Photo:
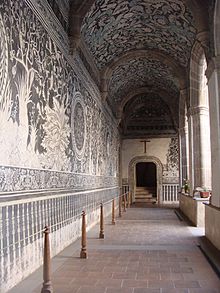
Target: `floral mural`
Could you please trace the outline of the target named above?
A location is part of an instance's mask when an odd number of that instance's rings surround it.
[[[164,183],[169,182],[167,183],[174,182],[179,183],[179,155],[178,142],[178,138],[176,137],[172,137],[170,142],[168,151],[167,156],[167,163],[164,167],[163,176],[163,181]]]
[[[186,6],[185,1],[179,0],[156,0],[152,1],[140,0],[97,0],[85,17],[82,29],[82,34],[89,49],[94,57],[98,67],[102,68],[112,62],[114,58],[132,49],[158,49],[167,54],[172,56],[184,66],[188,65],[191,49],[195,39],[196,31],[193,17],[190,11]]]
[[[109,84],[109,100],[112,100],[116,103],[120,103],[122,98],[123,98],[133,90],[131,89],[137,89],[141,87],[153,86],[157,89],[161,89],[165,90],[175,97],[178,93],[178,83],[176,79],[170,72],[169,67],[156,60],[144,58],[135,58],[131,60],[120,65],[115,68],[112,74]]]
[[[1,172],[0,189],[7,191],[8,180],[24,188],[30,188],[29,184],[17,184],[15,180],[21,180],[20,171],[13,172],[13,166],[19,168],[39,169],[39,176],[46,176],[42,169],[54,171],[54,181],[47,181],[47,188],[59,185],[61,181],[57,172],[61,171],[106,176],[117,176],[117,161],[110,159],[106,152],[105,138],[107,125],[111,134],[110,153],[112,158],[117,157],[118,147],[118,133],[112,119],[96,101],[96,97],[92,96],[84,86],[84,81],[80,80],[68,60],[59,49],[50,36],[24,1],[14,0],[4,0],[0,5],[0,120],[0,164]],[[74,99],[76,99],[76,93],[81,93],[75,108],[72,107]],[[43,184],[44,180],[40,179],[40,187],[44,188]],[[108,164],[112,165],[111,169],[105,168]],[[79,158],[78,154],[83,148],[83,152]],[[33,173],[36,178],[36,171],[34,169]],[[5,169],[3,166],[11,166]],[[35,184],[39,189],[39,183]]]
[[[175,134],[176,132],[173,122],[172,116],[170,110],[168,106],[161,97],[155,94],[149,93],[147,94],[137,95],[134,99],[128,102],[125,107],[124,118],[122,125],[124,124],[123,135],[127,136],[131,135],[132,136],[140,134],[144,136],[149,135]]]

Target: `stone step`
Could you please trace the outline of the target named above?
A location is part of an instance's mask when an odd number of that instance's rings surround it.
[[[149,191],[136,191],[136,194],[141,195],[149,195],[154,193],[150,191]]]
[[[152,198],[153,196],[153,194],[137,194],[136,192],[135,197],[136,198]]]
[[[141,191],[150,190],[154,190],[157,188],[153,187],[147,187],[143,188],[137,188],[135,189]]]
[[[156,198],[147,198],[143,199],[135,198],[135,203],[151,203],[156,202]]]

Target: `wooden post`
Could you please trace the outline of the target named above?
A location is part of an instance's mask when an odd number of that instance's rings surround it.
[[[121,211],[122,207],[122,199],[120,194],[119,196],[119,217],[122,217],[122,209]]]
[[[53,289],[51,281],[51,266],[50,251],[50,247],[49,232],[49,228],[47,227],[45,227],[44,234],[45,234],[44,243],[44,250],[43,269],[43,286],[41,292],[42,293],[53,293]]]
[[[116,222],[115,221],[115,199],[113,199],[112,202],[112,223],[114,226]]]
[[[130,207],[133,203],[132,202],[132,192],[130,190],[129,194],[130,192]]]
[[[124,212],[126,212],[126,194],[123,195],[124,207]]]
[[[101,202],[100,207],[100,230],[99,237],[100,239],[104,239],[104,220],[103,209],[103,205]]]
[[[82,231],[81,246],[80,258],[84,258],[83,259],[87,258],[87,254],[86,241],[86,214],[84,210],[82,213]]]
[[[130,204],[131,200],[130,199],[130,192],[128,192],[128,198],[127,207],[130,208]]]

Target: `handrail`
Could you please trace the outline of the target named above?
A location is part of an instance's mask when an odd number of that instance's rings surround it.
[[[62,224],[67,224],[68,222],[70,223],[78,219],[79,218],[81,218],[82,212],[81,212],[69,218],[62,221],[56,222],[55,224],[51,225],[48,224],[50,223],[46,223],[46,225],[42,225],[43,227],[41,230],[38,231],[32,234],[31,237],[41,234],[43,235],[43,233],[45,230],[44,226],[47,226],[50,230],[52,233],[54,228]],[[83,209],[83,206],[82,209],[86,212],[91,208],[98,209],[101,203],[103,204],[103,207],[113,201],[111,200],[114,198],[116,199],[120,197],[123,198],[123,196],[128,194],[130,192],[127,192],[122,194],[112,198],[109,200],[105,202],[95,203],[93,203],[88,205]],[[1,252],[2,251],[7,249],[8,251],[10,247],[13,247],[19,244],[26,242],[26,240],[30,238],[30,236],[26,237],[25,237],[22,239],[7,246],[1,248]]]

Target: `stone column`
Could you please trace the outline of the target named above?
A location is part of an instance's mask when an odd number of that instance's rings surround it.
[[[211,144],[212,160],[212,196],[210,205],[206,205],[205,210],[205,235],[212,243],[215,246],[220,250],[220,231],[219,227],[220,219],[220,174],[219,176],[220,168],[220,56],[214,58],[209,62],[208,67],[206,73],[208,80],[209,97],[210,119]]]
[[[189,170],[188,174],[188,178],[190,186],[190,190],[192,190],[194,187],[194,149],[193,138],[194,134],[193,127],[193,121],[192,117],[188,111],[187,115],[188,127],[188,163],[189,161],[188,170]]]
[[[179,129],[180,147],[180,156],[181,166],[180,164],[181,171],[180,169],[181,174],[181,178],[180,183],[182,187],[183,183],[183,179],[188,179],[189,177],[189,159],[188,140],[188,125],[184,125],[186,126]]]
[[[184,185],[183,184],[183,179],[189,179],[189,152],[188,131],[188,123],[186,113],[186,107],[188,96],[188,90],[183,88],[180,92],[179,116],[179,158],[180,166],[179,164],[180,174],[180,186]]]
[[[214,58],[209,62],[208,67],[206,73],[208,81],[209,97],[210,119],[211,144],[212,160],[212,204],[215,206],[220,207],[220,174],[219,176],[220,168],[220,56]]]
[[[207,187],[211,188],[211,166],[210,143],[209,119],[209,111],[208,107],[202,106],[196,106],[189,109],[190,120],[191,134],[191,140],[192,150],[191,159],[193,171],[192,173],[193,181],[192,179],[193,188],[198,187]]]

